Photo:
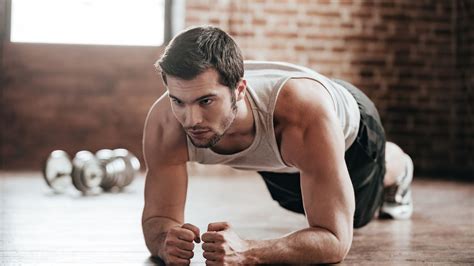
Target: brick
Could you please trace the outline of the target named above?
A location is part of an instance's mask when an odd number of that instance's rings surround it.
[[[338,19],[340,17],[341,13],[336,11],[322,11],[318,9],[319,10],[307,10],[307,15],[310,16],[326,18]]]

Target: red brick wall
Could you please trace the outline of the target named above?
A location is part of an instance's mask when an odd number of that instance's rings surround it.
[[[247,59],[287,61],[308,66],[323,74],[348,80],[366,92],[378,106],[386,131],[388,140],[396,142],[414,158],[418,174],[471,176],[474,168],[472,156],[474,131],[472,116],[467,116],[468,106],[472,105],[472,96],[470,103],[464,97],[467,87],[460,86],[458,71],[462,70],[472,83],[472,75],[467,75],[467,68],[472,66],[472,1],[414,1],[410,0],[386,1],[347,0],[333,1],[327,0],[205,1],[188,1],[187,25],[211,24],[220,26],[230,32],[240,45]],[[458,24],[463,24],[463,31],[470,33],[470,39],[464,37],[463,51],[459,49],[456,37],[458,14],[464,16]],[[471,65],[455,63],[470,54]],[[470,9],[466,11],[461,2]]]
[[[219,26],[233,35],[242,48],[247,59],[280,60],[309,66],[325,75],[346,79],[364,90],[374,101],[379,108],[389,140],[396,142],[414,157],[418,174],[472,177],[473,163],[472,75],[467,70],[472,68],[473,32],[472,28],[473,6],[469,0],[442,1],[428,0],[424,1],[402,0],[387,1],[351,0],[206,0],[188,0],[186,11],[186,25],[211,24]],[[148,107],[163,90],[160,79],[155,75],[152,65],[162,50],[155,48],[59,45],[10,44],[4,39],[1,76],[2,96],[2,168],[38,168],[47,153],[54,148],[63,148],[72,153],[83,148],[93,150],[106,147],[124,146],[139,154],[143,123]]]
[[[144,120],[149,107],[163,90],[160,79],[152,65],[162,49],[137,47],[94,46],[37,44],[4,43],[3,63],[2,99],[2,168],[12,169],[39,169],[43,161],[53,149],[64,149],[72,155],[80,149],[97,150],[103,148],[125,147],[131,150],[137,155],[141,155],[141,139]]]

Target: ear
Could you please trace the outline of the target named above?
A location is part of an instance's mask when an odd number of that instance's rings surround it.
[[[245,98],[246,90],[246,81],[245,79],[241,79],[238,84],[236,89],[234,90],[235,92],[235,97],[237,101],[241,100]]]

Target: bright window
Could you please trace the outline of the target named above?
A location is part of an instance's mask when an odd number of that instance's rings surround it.
[[[163,44],[164,38],[165,8],[165,0],[12,0],[11,17],[11,42],[43,43],[88,44],[123,45],[154,46],[159,46]]]

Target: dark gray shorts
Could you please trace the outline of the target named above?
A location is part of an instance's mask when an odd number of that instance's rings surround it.
[[[354,142],[345,153],[345,160],[353,186],[355,194],[356,209],[354,216],[354,227],[357,228],[364,226],[372,219],[377,209],[381,206],[383,198],[383,181],[386,170],[385,165],[385,133],[378,113],[372,101],[361,91],[351,84],[341,80],[333,80],[348,90],[355,98],[358,104],[360,112],[360,124],[358,133]],[[268,188],[273,199],[277,201],[284,208],[296,212],[304,214],[300,185],[300,177],[299,173],[286,173],[258,172],[263,178]]]

